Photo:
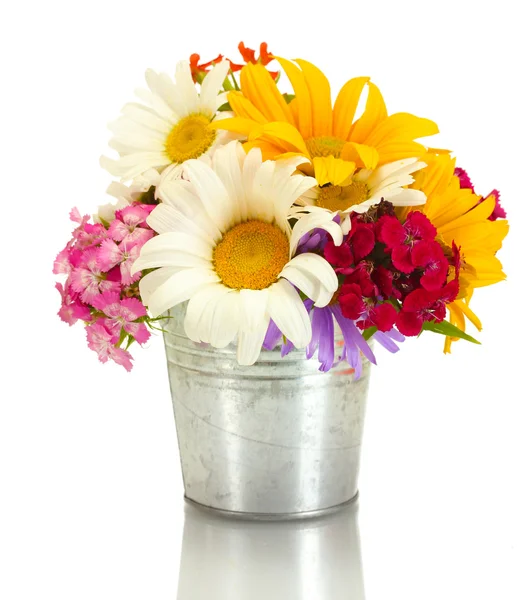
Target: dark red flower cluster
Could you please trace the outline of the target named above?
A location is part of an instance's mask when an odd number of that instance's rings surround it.
[[[359,328],[364,329],[374,326],[380,331],[387,332],[395,325],[403,335],[414,336],[420,334],[424,321],[443,321],[446,315],[446,305],[457,297],[459,290],[459,250],[455,247],[445,249],[436,239],[436,229],[426,216],[419,212],[410,212],[403,224],[395,215],[391,203],[383,202],[380,206],[364,214],[354,214],[351,220],[352,226],[342,245],[337,248],[331,240],[324,249],[325,258],[333,266],[341,281],[337,299],[345,317],[356,321]]]

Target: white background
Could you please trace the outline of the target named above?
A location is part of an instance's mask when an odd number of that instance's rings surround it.
[[[198,51],[207,60],[221,52],[237,58],[235,47],[241,39],[254,48],[265,39],[280,56],[309,58],[328,74],[336,91],[347,78],[369,74],[380,87],[391,112],[407,111],[436,120],[442,133],[432,144],[454,150],[482,194],[498,186],[513,227],[500,256],[510,280],[476,293],[473,307],[483,320],[482,346],[456,343],[452,357],[442,355],[442,340],[432,335],[406,342],[398,356],[380,354],[379,367],[374,371],[366,425],[359,518],[365,591],[367,600],[489,599],[510,600],[519,598],[519,449],[517,227],[518,218],[517,34],[511,2],[300,2],[200,2],[107,0],[83,2],[48,0],[11,3],[2,9],[1,60],[1,177],[2,337],[0,425],[0,599],[5,600],[163,600],[176,598],[182,547],[183,508],[182,486],[162,341],[155,337],[147,350],[135,350],[136,366],[131,376],[115,365],[102,365],[87,347],[81,326],[70,328],[58,319],[59,299],[51,272],[54,257],[69,237],[68,211],[73,205],[88,213],[105,200],[103,192],[111,178],[97,166],[109,138],[106,123],[116,117],[148,67],[172,71],[176,62]],[[338,573],[318,571],[315,554],[308,559],[315,569],[301,569],[304,585],[281,592],[265,574],[280,571],[280,580],[290,576],[274,551],[260,565],[244,551],[233,564],[220,561],[219,582],[206,574],[207,563],[183,561],[183,579],[207,583],[205,598],[334,600],[345,595],[318,595],[319,582]],[[241,585],[222,594],[222,584],[237,570],[244,573]],[[199,596],[184,587],[177,600],[197,600]]]

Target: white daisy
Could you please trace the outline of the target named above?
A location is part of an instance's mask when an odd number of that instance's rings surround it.
[[[414,183],[413,173],[427,166],[425,162],[421,162],[416,158],[408,158],[386,164],[373,170],[362,169],[350,176],[339,185],[328,185],[311,189],[301,200],[302,205],[313,205],[337,212],[341,215],[343,232],[347,234],[351,226],[349,214],[353,212],[362,213],[367,211],[370,207],[379,203],[382,199],[390,201],[394,206],[416,206],[425,204],[427,196],[421,191],[404,187]]]
[[[195,342],[204,342],[218,348],[225,347],[237,337],[237,359],[240,364],[251,365],[258,359],[270,318],[297,348],[306,347],[311,338],[311,322],[296,287],[320,306],[327,306],[338,286],[337,276],[325,259],[315,254],[296,254],[299,239],[306,233],[317,227],[327,229],[337,245],[342,242],[342,231],[330,212],[322,210],[300,218],[292,229],[289,222],[291,207],[298,198],[316,183],[315,178],[291,174],[305,158],[299,157],[284,162],[262,161],[260,149],[253,149],[246,155],[241,144],[232,142],[214,154],[212,168],[200,161],[190,159],[184,166],[188,180],[171,181],[162,202],[149,216],[148,223],[159,235],[146,243],[133,267],[134,271],[159,267],[140,281],[141,296],[153,316],[189,299],[184,324],[186,335]]]
[[[113,175],[126,182],[152,168],[162,171],[169,166],[175,167],[189,159],[199,158],[213,152],[215,148],[228,140],[228,133],[210,127],[219,109],[226,101],[226,92],[221,93],[223,83],[229,71],[229,61],[220,61],[207,75],[200,86],[200,93],[192,79],[189,63],[183,60],[177,64],[175,84],[167,74],[146,70],[147,90],[137,90],[136,94],[146,103],[129,103],[122,108],[122,115],[109,126],[114,135],[109,144],[121,157],[117,160],[101,156],[101,165]]]

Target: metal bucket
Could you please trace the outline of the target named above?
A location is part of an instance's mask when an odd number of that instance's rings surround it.
[[[368,362],[364,361],[362,376],[354,382],[352,371],[344,362],[326,373],[320,372],[318,359],[307,360],[304,351],[294,351],[282,359],[279,350],[262,352],[256,364],[246,367],[237,365],[234,346],[219,350],[192,342],[185,335],[183,327],[184,304],[169,312],[164,338],[186,498],[204,506],[247,518],[294,518],[318,515],[338,509],[356,496],[361,444],[370,368]]]

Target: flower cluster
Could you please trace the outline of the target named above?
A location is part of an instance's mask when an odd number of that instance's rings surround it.
[[[57,257],[54,272],[66,275],[66,283],[56,285],[63,299],[59,315],[69,325],[79,320],[86,324],[88,344],[104,363],[109,359],[131,369],[130,343],[146,343],[156,320],[180,303],[186,303],[184,331],[192,341],[222,348],[234,343],[239,364],[252,365],[263,351],[304,349],[309,359],[316,355],[322,372],[345,360],[359,378],[364,358],[376,365],[375,343],[394,354],[405,339],[429,331],[445,336],[445,353],[458,338],[476,342],[466,331],[467,320],[480,330],[482,325],[470,305],[476,289],[505,279],[497,254],[509,227],[496,189],[484,197],[477,194],[467,173],[459,167],[449,151],[427,147],[421,140],[439,132],[434,121],[407,113],[389,114],[379,88],[366,76],[346,81],[334,100],[326,77],[313,63],[274,56],[263,42],[258,52],[239,43],[241,62],[234,62],[221,54],[203,63],[198,53],[177,64],[175,76],[148,70],[145,75],[147,88],[136,91],[139,101],[126,104],[110,127],[113,134],[110,145],[116,157],[103,156],[100,164],[116,178],[107,191],[119,202],[101,207],[93,223],[74,210],[70,216],[77,225],[71,240]],[[280,73],[285,74],[290,85],[282,87]]]
[[[459,290],[459,267],[451,264],[440,243],[436,241],[437,230],[425,215],[419,212],[410,212],[403,223],[392,213],[392,205],[381,203],[377,209],[363,215],[355,215],[352,221],[352,228],[341,247],[328,243],[324,250],[325,258],[334,266],[342,281],[337,300],[343,315],[355,321],[360,330],[375,328],[382,332],[389,332],[395,325],[404,336],[416,336],[421,332],[424,322],[442,322],[446,314],[445,306],[456,298]],[[448,282],[450,270],[455,274]],[[450,254],[456,256],[456,246]]]
[[[113,220],[109,223],[105,221],[90,223],[88,214],[82,217],[76,208],[71,211],[70,218],[77,225],[72,233],[72,238],[58,255],[54,264],[53,273],[66,275],[66,283],[57,282],[56,287],[61,295],[62,304],[58,314],[63,321],[71,325],[79,321],[85,322],[88,346],[97,353],[101,362],[111,359],[129,371],[132,367],[132,357],[127,349],[135,340],[141,345],[148,341],[151,333],[146,325],[153,326],[145,308],[140,299],[138,284],[141,272],[132,273],[132,267],[144,244],[156,234],[147,225],[146,220],[154,206],[135,202],[115,212]]]

